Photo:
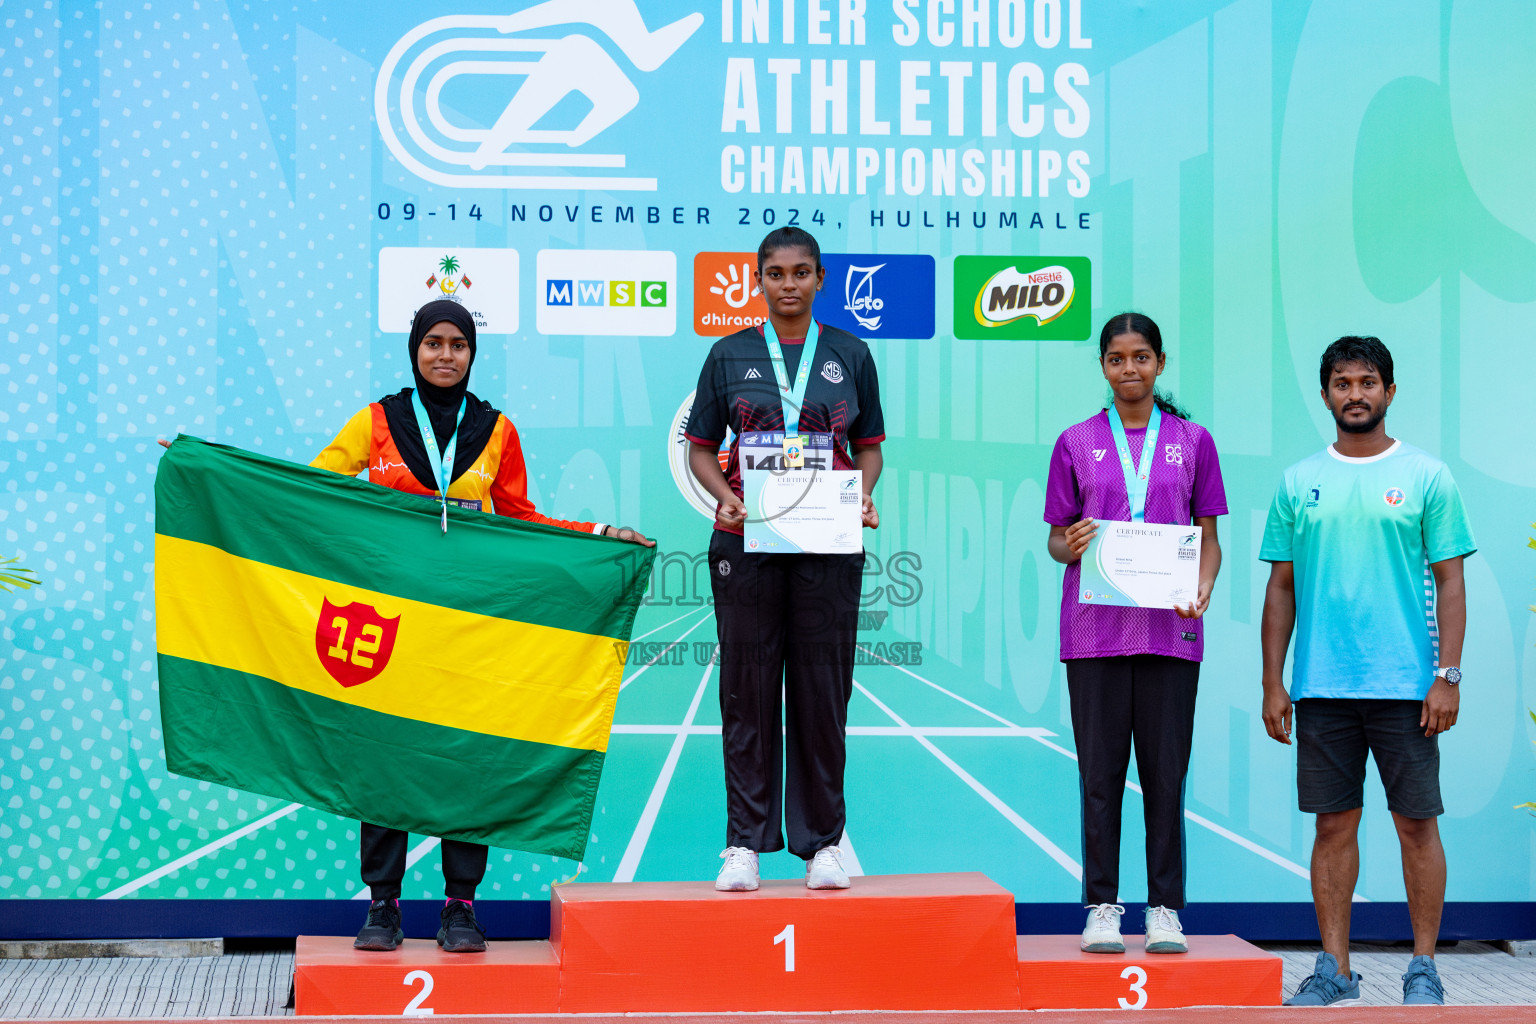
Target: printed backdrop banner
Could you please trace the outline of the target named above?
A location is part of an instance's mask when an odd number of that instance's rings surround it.
[[[366,403],[410,383],[404,329],[416,307],[444,296],[464,303],[481,327],[471,387],[515,420],[526,448],[531,497],[551,516],[633,524],[661,542],[628,656],[580,877],[597,881],[712,878],[725,831],[706,502],[681,466],[697,371],[714,339],[766,314],[752,271],[758,242],[775,226],[806,227],[826,252],[819,315],[871,340],[889,430],[869,551],[849,738],[847,860],[863,873],[983,870],[1028,902],[1075,903],[1081,876],[1076,765],[1056,635],[1062,568],[1048,558],[1041,510],[1052,441],[1106,400],[1094,342],[1108,315],[1135,308],[1158,320],[1168,347],[1163,384],[1216,439],[1228,490],[1186,803],[1192,901],[1306,902],[1312,820],[1295,809],[1294,750],[1270,741],[1260,721],[1261,523],[1283,469],[1333,438],[1316,377],[1319,352],[1341,333],[1378,334],[1395,352],[1398,389],[1390,430],[1448,462],[1464,493],[1482,551],[1466,563],[1469,618],[1460,722],[1441,742],[1451,900],[1511,904],[1536,897],[1536,828],[1517,804],[1536,797],[1529,705],[1536,705],[1535,554],[1526,548],[1536,489],[1523,374],[1506,369],[1536,321],[1536,64],[1536,8],[1522,0],[1136,3],[1131,0],[700,0],[694,3],[468,0],[441,14],[416,4],[26,3],[5,5],[1,231],[0,550],[41,573],[41,587],[0,595],[0,896],[19,898],[321,899],[358,893],[357,824],[289,801],[168,774],[157,692],[153,490],[164,439],[182,434],[305,463]],[[1374,771],[1369,781],[1358,895],[1375,902],[1404,899],[1397,844]],[[495,849],[482,897],[537,900],[578,869],[569,859]],[[1127,790],[1123,899],[1145,897],[1140,796]],[[441,894],[437,854],[429,848],[407,878],[408,898]],[[316,529],[302,509],[265,509],[292,532]],[[769,876],[797,876],[800,864],[782,853],[763,859]]]

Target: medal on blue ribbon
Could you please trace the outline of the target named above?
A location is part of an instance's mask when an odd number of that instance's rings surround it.
[[[1146,428],[1139,465],[1132,460],[1125,428],[1115,406],[1112,402],[1107,410],[1109,423],[1124,477],[1132,521],[1143,522],[1151,468],[1153,463],[1161,421],[1161,409],[1154,405]]]
[[[428,454],[429,462],[433,467],[439,495],[442,502],[441,524],[442,532],[446,533],[448,500],[447,491],[452,479],[458,432],[467,408],[467,399],[461,400],[453,433],[440,457],[434,431],[428,413],[417,392],[413,389],[412,400],[419,431]]]
[[[799,432],[799,421],[817,347],[819,331],[818,325],[813,318],[808,327],[798,371],[791,386],[782,348],[771,319],[762,324],[770,356],[770,360],[781,394],[785,434],[784,445],[784,460],[787,468],[803,468],[805,439]]]

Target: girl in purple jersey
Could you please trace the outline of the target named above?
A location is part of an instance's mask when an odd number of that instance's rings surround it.
[[[1061,659],[1065,662],[1081,782],[1084,902],[1090,909],[1080,948],[1090,952],[1124,952],[1118,898],[1121,810],[1131,749],[1134,742],[1145,811],[1148,900],[1145,917],[1147,953],[1186,953],[1187,945],[1177,913],[1185,904],[1183,794],[1191,748],[1197,684],[1203,649],[1202,621],[1221,560],[1215,518],[1227,512],[1217,452],[1209,434],[1154,388],[1165,366],[1161,334],[1150,317],[1124,312],[1105,323],[1100,336],[1100,367],[1113,392],[1113,404],[1089,419],[1068,428],[1058,438],[1050,462],[1044,518],[1050,525],[1048,547],[1052,558],[1066,565],[1061,612]],[[1202,526],[1198,591],[1190,605],[1174,610],[1079,603],[1080,559],[1103,520]]]

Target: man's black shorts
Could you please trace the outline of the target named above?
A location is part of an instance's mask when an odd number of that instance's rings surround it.
[[[1295,702],[1296,734],[1298,745],[1297,775],[1300,810],[1306,813],[1334,813],[1363,807],[1367,750],[1374,759],[1392,812],[1414,819],[1434,818],[1444,813],[1440,795],[1438,737],[1426,737],[1420,724],[1422,701],[1397,699],[1307,698]]]

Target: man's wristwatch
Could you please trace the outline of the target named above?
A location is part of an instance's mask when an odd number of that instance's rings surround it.
[[[1448,685],[1453,686],[1457,686],[1461,681],[1462,676],[1460,668],[1452,665],[1447,667],[1440,667],[1436,672],[1437,677],[1445,680]]]

